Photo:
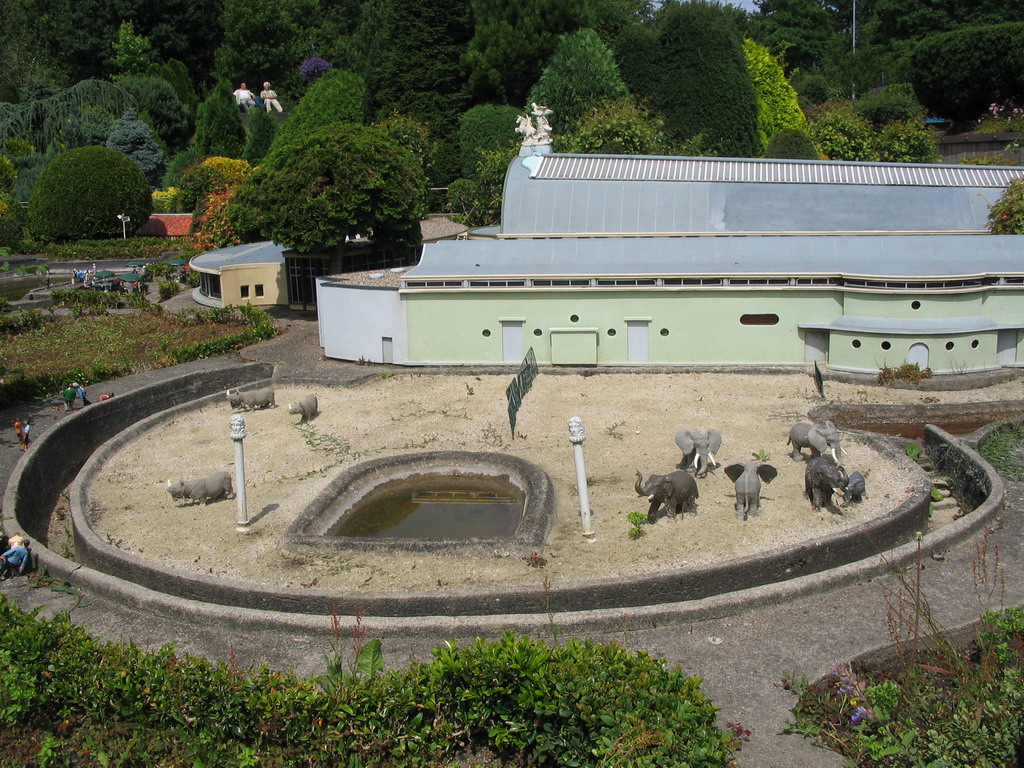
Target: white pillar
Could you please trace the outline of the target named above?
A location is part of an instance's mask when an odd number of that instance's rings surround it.
[[[583,450],[583,443],[585,439],[585,430],[582,420],[574,415],[568,422],[571,443],[573,444],[577,483],[580,505],[580,513],[582,529],[582,534],[588,542],[594,542],[595,536],[592,527],[587,480]]]
[[[246,436],[244,417],[240,414],[234,414],[230,416],[231,438],[234,443],[235,467],[235,489],[238,512],[236,530],[240,532],[248,532],[249,521],[247,511],[245,488],[244,450],[243,441]]]

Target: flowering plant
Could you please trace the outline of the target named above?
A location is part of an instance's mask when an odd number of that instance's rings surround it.
[[[299,66],[299,72],[309,83],[313,82],[332,68],[332,64],[324,59],[315,56],[311,56],[302,61]]]
[[[1010,131],[1024,131],[1024,109],[1016,106],[1011,100],[1003,104],[995,103],[990,104],[987,110],[978,120],[975,130],[984,133],[994,133]]]

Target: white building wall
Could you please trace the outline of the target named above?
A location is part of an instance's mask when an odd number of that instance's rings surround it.
[[[408,362],[408,344],[405,313],[398,290],[347,285],[330,278],[317,279],[317,300],[320,340],[325,356],[330,358],[357,361],[361,359],[374,363],[391,362],[400,364]],[[386,348],[393,359],[384,360]]]

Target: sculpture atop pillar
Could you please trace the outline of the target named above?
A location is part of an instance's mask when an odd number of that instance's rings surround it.
[[[548,115],[552,114],[552,110],[544,106],[531,102],[531,115],[518,115],[516,132],[523,135],[522,147],[548,145],[552,144],[551,127],[547,119]]]

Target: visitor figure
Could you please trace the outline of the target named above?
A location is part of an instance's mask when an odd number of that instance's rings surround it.
[[[29,444],[29,434],[31,426],[27,417],[23,419],[16,419],[14,423],[14,428],[20,444],[21,450],[26,451]]]
[[[81,399],[84,407],[91,404],[86,395],[86,391],[83,386],[76,382],[71,386],[75,386],[77,397]]]
[[[255,100],[252,93],[247,87],[246,83],[242,82],[239,88],[233,92],[237,105],[247,112],[249,108],[255,105]]]
[[[62,397],[65,405],[64,410],[67,411],[72,411],[74,408],[74,401],[77,396],[77,389],[75,384],[70,384],[63,390]]]
[[[24,538],[20,534],[16,534],[9,539],[8,544],[9,548],[0,557],[0,578],[6,578],[10,575],[12,571],[23,571],[27,568],[29,555]]]
[[[271,88],[271,84],[269,82],[265,82],[260,95],[265,105],[267,112],[271,111],[272,105],[280,114],[283,110],[279,102],[277,93]]]

